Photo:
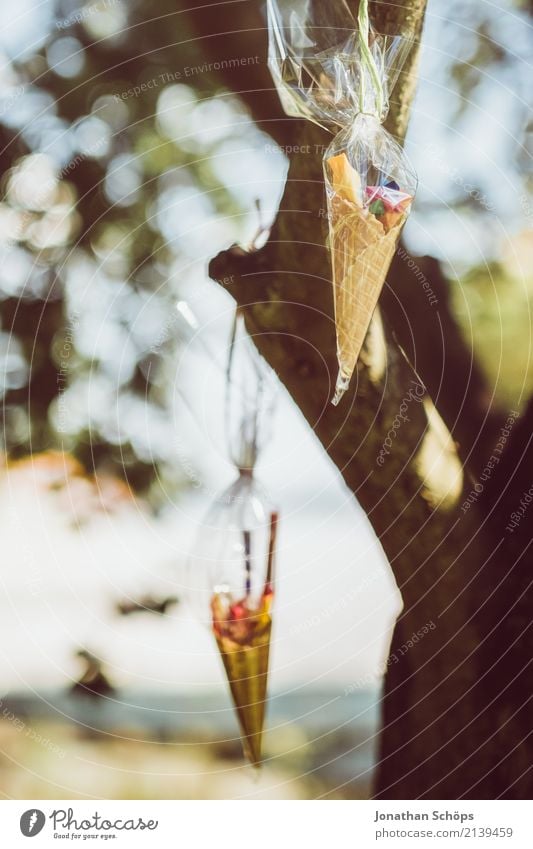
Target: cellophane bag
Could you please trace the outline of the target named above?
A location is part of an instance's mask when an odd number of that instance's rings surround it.
[[[254,474],[258,454],[270,438],[277,391],[276,378],[255,347],[246,331],[242,315],[237,311],[231,338],[226,376],[225,420],[228,451],[237,474],[235,481],[214,500],[200,528],[190,565],[193,572],[190,583],[215,638],[224,667],[241,730],[244,752],[253,766],[260,766],[267,688],[274,590],[274,564],[279,513]],[[207,605],[201,600],[207,593]]]
[[[267,0],[269,31],[269,67],[286,114],[306,118],[336,134],[323,157],[327,201],[339,369],[333,403],[337,404],[348,387],[403,227],[416,192],[417,177],[402,148],[382,125],[388,111],[389,97],[412,44],[409,37],[377,33],[369,24],[367,0],[361,0],[356,17],[344,0]]]

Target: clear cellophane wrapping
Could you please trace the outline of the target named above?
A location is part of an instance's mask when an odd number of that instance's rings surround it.
[[[403,36],[376,33],[369,24],[365,2],[355,16],[344,0],[267,0],[269,27],[269,66],[286,114],[308,119],[336,134],[323,157],[327,201],[339,370],[333,403],[338,403],[349,384],[404,224],[416,192],[417,177],[402,148],[382,125],[388,111],[389,97],[411,46],[411,40]]]

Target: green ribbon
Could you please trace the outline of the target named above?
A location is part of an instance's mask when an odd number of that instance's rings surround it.
[[[365,69],[367,70],[374,86],[376,98],[376,114],[381,118],[384,97],[380,74],[369,45],[369,34],[370,28],[368,6],[368,0],[360,0],[358,15],[358,23],[359,31],[358,35],[361,58],[361,76],[359,96],[359,104],[361,113],[365,111],[365,92],[366,82]]]

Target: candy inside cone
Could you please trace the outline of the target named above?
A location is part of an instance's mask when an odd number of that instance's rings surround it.
[[[260,766],[267,685],[271,628],[272,621],[270,613],[273,595],[267,586],[258,604],[254,605],[248,597],[232,603],[230,597],[224,592],[214,593],[212,600],[213,630],[224,665],[242,734],[245,753],[254,767]]]
[[[361,193],[361,181],[358,173],[350,164],[345,153],[340,153],[329,158],[327,162],[330,173],[330,177],[331,183],[337,196],[358,205],[363,205],[360,203]]]
[[[369,206],[369,211],[376,215],[377,218],[383,225],[385,232],[388,232],[392,227],[401,222],[405,215],[409,210],[413,197],[407,193],[403,192],[396,188],[391,187],[398,184],[390,184],[383,186],[367,186],[365,192]]]

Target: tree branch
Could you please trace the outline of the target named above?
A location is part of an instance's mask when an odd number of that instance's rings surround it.
[[[257,0],[216,0],[207,6],[201,0],[185,3],[189,23],[198,40],[198,46],[207,61],[220,66],[217,75],[221,82],[231,91],[235,92],[247,106],[255,122],[280,145],[288,145],[297,130],[294,120],[284,114],[268,70],[266,50],[266,24],[262,12],[262,3]],[[228,60],[257,59],[244,67]]]
[[[385,286],[380,303],[390,330],[389,339],[394,346],[393,335],[402,346],[437,406],[457,445],[463,463],[469,465],[474,476],[500,423],[500,416],[490,409],[491,396],[484,377],[467,348],[450,308],[445,278],[436,260],[427,257],[419,271],[427,277],[429,287],[438,292],[438,304],[434,310],[420,285],[413,287],[407,255],[399,251],[389,274],[390,286]],[[315,159],[313,163],[292,163],[290,177],[300,181],[316,181],[314,193],[307,191],[307,214],[325,217],[321,163],[321,154],[330,137],[284,115],[266,65],[266,31],[259,4],[253,0],[219,0],[210,6],[207,15],[204,3],[197,3],[187,10],[189,24],[197,36],[201,50],[209,62],[222,64],[218,77],[246,103],[255,121],[281,145],[294,145],[295,139],[304,150],[311,136],[309,158]],[[414,92],[425,0],[412,0],[398,4],[372,2],[373,19],[379,31],[388,34],[403,34],[413,38],[414,45],[393,92],[386,127],[400,140],[406,133],[410,105]],[[241,66],[222,61],[245,55],[259,56],[259,62],[246,67],[244,75]],[[298,223],[298,229],[313,230],[311,237],[321,242],[325,239],[324,220],[319,220],[313,229]],[[303,182],[284,198],[299,204],[303,194]],[[232,275],[227,257],[225,276],[214,267],[213,274],[219,278]],[[326,292],[320,307],[332,311],[332,302]],[[436,340],[441,340],[445,331],[447,342],[435,348]],[[323,268],[325,279],[329,274],[324,261]]]

